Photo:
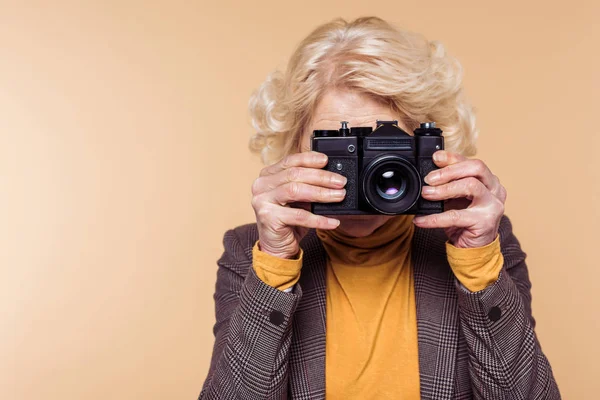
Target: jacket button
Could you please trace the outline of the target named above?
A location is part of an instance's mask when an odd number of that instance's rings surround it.
[[[495,306],[491,308],[488,313],[488,317],[492,322],[496,322],[497,321],[501,318],[502,314],[502,312],[500,308],[496,306]]]
[[[276,310],[272,310],[269,317],[271,323],[275,325],[279,326],[284,323],[285,318],[284,314],[280,311]]]

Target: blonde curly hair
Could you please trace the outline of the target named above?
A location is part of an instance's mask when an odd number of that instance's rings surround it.
[[[477,133],[474,110],[466,101],[462,84],[462,67],[456,59],[448,55],[443,45],[437,41],[429,41],[420,34],[400,30],[378,17],[362,17],[350,22],[339,18],[318,27],[301,42],[291,57],[285,73],[274,71],[252,95],[249,102],[251,121],[256,132],[250,141],[250,150],[261,155],[264,164],[270,164],[278,161],[289,154],[300,151],[301,136],[311,122],[311,116],[320,98],[327,89],[341,88],[359,91],[383,101],[402,116],[402,121],[411,131],[424,121],[434,121],[444,132],[446,149],[468,156],[475,154]]]

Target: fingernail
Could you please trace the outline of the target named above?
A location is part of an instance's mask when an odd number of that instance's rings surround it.
[[[413,223],[417,223],[417,224],[423,221],[425,219],[422,217],[416,217],[413,219]]]
[[[428,186],[424,186],[422,190],[423,194],[431,194],[435,193],[436,190],[435,187]]]
[[[446,152],[442,151],[437,151],[439,152],[434,153],[433,157],[434,161],[440,162],[444,162],[447,160],[447,156]]]
[[[319,153],[317,157],[317,161],[322,163],[327,161],[327,156],[325,154],[321,153]]]
[[[333,183],[337,185],[344,186],[345,186],[347,182],[347,178],[343,176],[339,175],[335,175],[332,179]]]
[[[424,181],[429,184],[433,183],[441,178],[439,172],[435,171],[430,173],[424,178]]]
[[[339,226],[340,222],[340,221],[336,219],[328,218],[327,221],[328,225],[332,226],[330,227],[335,227]]]
[[[346,190],[344,189],[340,189],[342,190],[337,190],[333,191],[335,192],[335,197],[344,197],[346,193]]]

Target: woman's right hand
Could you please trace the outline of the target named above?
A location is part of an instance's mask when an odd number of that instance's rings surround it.
[[[325,203],[342,201],[346,192],[343,188],[346,183],[346,178],[339,174],[321,169],[327,164],[327,155],[311,151],[292,154],[276,164],[263,168],[259,176],[252,185],[252,205],[255,211],[259,235],[259,242],[260,250],[277,257],[286,258],[292,258],[296,256],[300,249],[299,243],[310,228],[327,229],[334,229],[340,224],[339,220],[313,214],[309,211],[311,202]]]

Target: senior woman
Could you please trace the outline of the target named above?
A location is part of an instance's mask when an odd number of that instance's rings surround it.
[[[210,368],[199,399],[424,399],[558,399],[560,395],[549,364],[536,337],[531,309],[530,283],[525,258],[507,217],[503,215],[506,190],[483,161],[465,158],[473,154],[476,135],[473,112],[463,96],[460,65],[436,42],[428,42],[421,35],[400,31],[379,18],[371,17],[348,22],[338,19],[317,28],[296,49],[284,74],[273,73],[253,96],[249,105],[256,134],[250,143],[267,164],[252,186],[256,222],[227,231],[217,273],[215,341]],[[426,216],[400,215],[323,216],[310,213],[308,203],[340,202],[344,198],[346,177],[326,170],[327,156],[310,150],[312,130],[338,129],[342,120],[353,126],[376,126],[377,120],[397,120],[400,128],[409,133],[423,121],[435,121],[444,132],[446,149],[433,154],[438,169],[426,176],[422,194],[424,199],[446,201],[446,212]]]

